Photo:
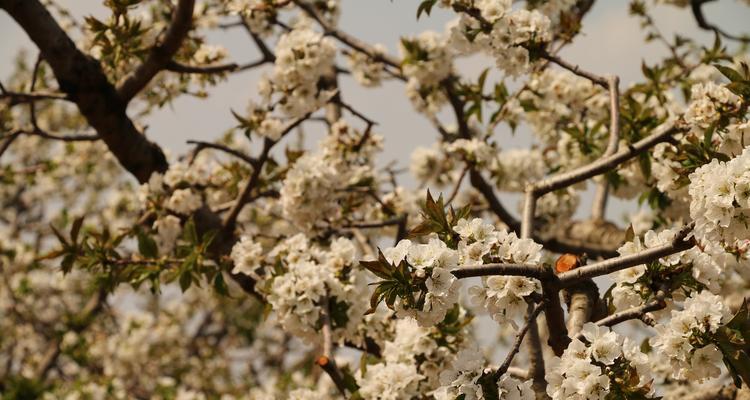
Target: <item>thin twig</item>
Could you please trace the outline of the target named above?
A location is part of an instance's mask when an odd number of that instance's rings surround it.
[[[457,179],[453,189],[445,203],[446,206],[450,205],[457,195],[460,189],[462,183],[467,173],[471,167],[471,166],[468,162],[462,170],[460,174],[458,179]]]
[[[593,83],[598,85],[608,90],[609,83],[606,78],[581,69],[578,65],[574,65],[562,59],[558,56],[546,52],[542,52],[538,55],[544,59],[556,64],[574,74],[589,80]]]
[[[508,370],[513,360],[519,351],[524,338],[537,317],[544,308],[544,302],[540,302],[535,306],[529,303],[528,313],[525,325],[522,328],[517,334],[513,345],[503,362],[494,373],[495,381],[504,375]]]
[[[143,89],[159,71],[166,68],[181,46],[191,28],[192,24],[193,12],[195,4],[195,0],[179,0],[174,10],[171,22],[166,32],[160,42],[152,47],[145,61],[136,67],[134,71],[125,78],[121,85],[118,86],[117,91],[119,96],[123,102],[127,103]]]
[[[336,364],[333,353],[334,349],[332,334],[332,327],[331,325],[329,299],[325,295],[321,307],[322,328],[323,346],[323,354],[316,359],[316,364],[320,366],[329,376],[337,388],[345,398],[347,395],[346,387],[341,373]]]
[[[182,64],[175,61],[169,61],[166,66],[165,69],[173,72],[191,74],[218,74],[237,70],[241,67],[236,63],[202,66],[195,66]]]
[[[604,153],[602,157],[608,157],[617,152],[620,136],[620,113],[619,90],[619,78],[616,76],[611,76],[607,78],[608,83],[610,98],[610,120],[609,139]],[[593,220],[604,220],[609,191],[609,183],[606,178],[602,178],[600,182],[598,182],[592,205],[592,214],[591,216]]]
[[[258,160],[237,150],[228,147],[224,145],[209,142],[192,140],[188,140],[187,143],[197,145],[192,155],[192,160],[204,149],[209,148],[221,151],[231,155],[240,159],[244,161],[254,167],[258,162]]]
[[[279,139],[275,141],[267,138],[264,140],[263,147],[247,183],[243,189],[237,201],[225,219],[222,225],[224,230],[230,231],[234,229],[235,224],[241,210],[247,203],[252,198],[251,193],[259,181],[261,172],[265,163],[269,157],[272,147],[291,131],[308,118],[310,114],[308,114],[295,120],[290,123],[283,129]]]

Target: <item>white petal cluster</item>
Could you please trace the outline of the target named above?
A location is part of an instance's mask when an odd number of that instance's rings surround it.
[[[437,400],[452,400],[463,395],[465,400],[482,400],[486,398],[479,380],[484,372],[485,357],[476,347],[468,347],[458,352],[451,366],[440,374],[441,386],[434,394]],[[505,375],[498,382],[498,390],[501,399],[524,400],[531,400],[535,398],[531,380],[523,381]]]
[[[719,367],[722,359],[721,353],[715,345],[709,344],[698,345],[701,335],[713,333],[724,323],[728,321],[730,317],[729,309],[723,304],[722,298],[707,291],[693,293],[685,300],[682,311],[673,310],[669,319],[665,323],[661,323],[656,326],[657,335],[649,340],[655,351],[654,354],[667,360],[671,367],[673,378],[702,381],[718,377],[721,371]]]
[[[403,72],[406,77],[411,80],[415,80],[422,87],[429,87],[438,84],[450,74],[452,70],[452,55],[446,45],[446,39],[439,33],[432,31],[425,31],[416,37],[404,39],[401,44],[400,49],[401,55],[408,60],[403,67]],[[419,50],[412,52],[404,46],[404,41],[411,43]]]
[[[398,265],[403,259],[410,264],[416,276],[420,278],[427,277],[425,282],[427,291],[422,309],[406,308],[402,300],[398,298],[395,304],[398,315],[402,317],[411,317],[417,320],[420,325],[426,327],[435,325],[444,319],[447,312],[457,302],[460,284],[450,271],[458,265],[458,255],[455,250],[448,248],[446,244],[436,238],[431,238],[427,244],[414,243],[408,239],[400,241],[395,247],[383,250],[383,254],[390,263]]]
[[[352,75],[358,83],[365,87],[375,87],[380,86],[384,72],[384,66],[383,62],[374,59],[368,55],[361,52],[354,51],[346,55],[351,71]],[[384,46],[380,44],[376,44],[372,46],[376,56],[385,54],[386,50]]]
[[[257,34],[265,36],[271,33],[273,27],[272,22],[275,15],[275,9],[269,6],[269,2],[262,0],[233,0],[228,1],[227,8],[231,13],[240,15],[247,24],[251,31]]]
[[[404,59],[402,70],[407,79],[406,94],[417,111],[429,114],[436,114],[447,101],[445,95],[439,86],[440,82],[449,76],[453,70],[452,61],[454,56],[445,37],[433,31],[426,31],[413,38],[403,38],[400,47],[400,51]]]
[[[690,216],[695,222],[695,236],[699,241],[707,243],[720,243],[728,247],[734,246],[736,238],[745,238],[750,237],[750,183],[750,148],[746,148],[739,156],[727,162],[719,161],[715,159],[699,168],[689,176],[690,180],[689,190],[690,198]]]
[[[243,236],[233,247],[230,255],[234,265],[232,273],[236,274],[241,273],[247,275],[256,279],[260,278],[256,271],[261,268],[261,264],[263,259],[263,249],[261,244],[255,241],[250,236]]]
[[[181,223],[180,219],[172,215],[168,215],[158,219],[154,222],[153,227],[157,232],[156,242],[161,255],[169,254],[175,246],[176,242],[182,231]]]
[[[320,79],[323,75],[331,72],[334,64],[336,49],[334,41],[313,30],[309,26],[302,25],[281,36],[276,46],[276,56],[274,72],[270,83],[273,90],[280,92],[283,96],[279,103],[284,113],[290,117],[297,118],[317,109],[327,101],[334,94],[324,91],[320,91],[317,86]]]
[[[340,209],[336,201],[336,189],[342,187],[341,179],[344,174],[319,154],[306,154],[299,158],[288,172],[280,192],[280,200],[284,216],[293,224],[304,229],[312,229],[316,222],[337,219]]]
[[[167,203],[167,208],[177,213],[184,215],[188,215],[202,206],[202,200],[200,195],[196,193],[191,189],[178,189],[173,192]]]
[[[606,328],[597,326],[592,323],[586,323],[582,330],[586,343],[575,337],[561,357],[555,357],[552,361],[545,377],[548,383],[547,392],[553,400],[572,399],[605,399],[611,388],[612,384],[618,380],[616,374],[624,369],[637,371],[640,381],[636,386],[645,385],[649,380],[648,357],[640,351],[635,343]],[[629,379],[618,379],[626,384],[633,384],[629,380],[630,376],[625,377]]]
[[[464,219],[458,221],[454,229],[461,237],[458,247],[460,264],[465,265],[483,265],[487,257],[496,262],[531,264],[540,263],[542,246],[536,243],[531,239],[519,239],[514,232],[499,231],[479,218],[470,220]],[[469,287],[469,293],[472,304],[485,309],[497,322],[508,322],[515,326],[514,320],[523,316],[527,306],[524,297],[541,290],[538,281],[518,276],[483,276],[481,285]]]
[[[485,361],[484,356],[477,347],[469,347],[458,352],[451,366],[440,374],[440,382],[442,386],[436,393],[437,400],[454,399],[464,394],[466,400],[475,400],[484,399],[483,390],[478,381],[483,374]]]
[[[345,336],[353,334],[367,307],[367,298],[361,294],[366,288],[365,278],[359,270],[346,274],[342,273],[343,268],[354,264],[356,256],[353,245],[347,238],[336,238],[329,247],[325,248],[311,244],[303,234],[298,234],[281,242],[265,255],[263,267],[251,266],[252,272],[260,279],[256,285],[267,293],[267,301],[272,307],[280,324],[295,335],[309,342],[318,337],[321,321],[321,309],[327,300],[332,309],[335,302],[345,303],[346,325],[333,325],[335,336]],[[243,245],[241,241],[236,253],[248,253],[261,254],[261,248],[248,239]],[[239,260],[243,262],[255,263],[256,258],[250,261]]]
[[[496,60],[496,65],[508,75],[516,77],[528,71],[529,63],[529,52],[523,45],[534,43],[545,43],[551,40],[550,19],[545,15],[536,10],[519,9],[506,14],[494,24],[494,28],[490,35],[491,41],[491,51]]]
[[[375,174],[371,165],[372,153],[377,150],[380,136],[371,134],[373,143],[364,145],[356,152],[350,151],[361,140],[361,136],[356,135],[344,122],[340,121],[332,125],[331,131],[319,144],[319,151],[305,154],[296,160],[287,172],[280,191],[280,202],[284,218],[296,227],[305,231],[316,230],[334,223],[341,219],[342,215],[341,201],[347,196],[345,188],[373,180]]]
[[[380,363],[368,366],[364,376],[358,377],[357,382],[359,386],[359,393],[363,399],[370,400],[393,400],[410,399],[418,394],[417,390],[419,381],[424,377],[418,374],[413,364],[401,363],[390,363],[384,364]]]
[[[495,157],[498,150],[493,147],[483,140],[474,138],[470,139],[458,139],[445,145],[445,153],[461,155],[463,159],[472,161],[478,164],[489,164]]]
[[[691,100],[685,113],[684,117],[686,122],[700,128],[707,128],[720,118],[720,112],[724,110],[730,110],[739,106],[741,101],[739,97],[723,86],[710,82],[705,83],[698,83],[692,86],[691,91]]]
[[[524,191],[527,184],[539,180],[544,176],[546,169],[544,158],[541,151],[534,149],[509,149],[501,152],[495,159],[496,165],[490,166],[498,189],[511,192],[520,192]]]

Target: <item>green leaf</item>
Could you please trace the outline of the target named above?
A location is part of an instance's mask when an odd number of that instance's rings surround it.
[[[437,0],[423,0],[421,4],[419,6],[417,10],[417,18],[418,20],[423,12],[429,16],[432,10],[432,9],[437,2]]]
[[[714,67],[716,68],[726,77],[732,82],[740,82],[745,80],[741,74],[737,71],[731,68],[719,64],[715,64]]]
[[[747,306],[747,301],[743,301],[742,305],[731,321],[717,330],[714,339],[718,348],[722,351],[724,357],[723,359],[731,375],[736,386],[740,387],[743,382],[750,385],[750,355],[748,355],[750,348],[750,312]]]
[[[158,248],[156,243],[152,237],[145,233],[141,231],[137,232],[138,249],[140,254],[148,258],[158,258]]]
[[[77,239],[84,220],[84,216],[83,216],[76,218],[73,222],[71,229],[70,234],[71,239],[74,244],[77,243]]]
[[[213,286],[217,293],[224,296],[228,296],[229,292],[228,291],[228,287],[226,283],[222,273],[219,271],[216,275],[213,281]]]
[[[191,217],[186,223],[183,229],[183,239],[189,243],[193,245],[197,245],[199,244],[198,240],[198,236],[195,224]]]
[[[185,292],[191,285],[193,280],[192,277],[192,273],[189,271],[185,271],[180,275],[179,280],[179,284],[182,291]]]

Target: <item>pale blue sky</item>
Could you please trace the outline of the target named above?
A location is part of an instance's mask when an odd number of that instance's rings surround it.
[[[598,74],[619,74],[624,86],[640,78],[640,67],[642,59],[651,60],[666,54],[666,49],[657,43],[644,44],[642,30],[637,19],[628,15],[629,0],[598,0],[584,21],[583,33],[561,53],[564,58]],[[229,109],[244,110],[249,99],[254,97],[257,79],[267,67],[236,74],[212,89],[207,100],[184,97],[147,118],[148,136],[175,154],[182,154],[188,147],[184,141],[191,139],[210,140],[234,124]],[[345,100],[381,124],[375,130],[385,136],[385,150],[381,163],[397,160],[404,167],[415,147],[430,145],[437,137],[430,124],[421,116],[414,114],[411,105],[405,97],[403,83],[390,82],[377,89],[363,89],[345,75],[341,80],[342,92]],[[442,30],[453,14],[437,8],[431,16],[416,21],[415,15],[419,0],[343,0],[340,28],[368,42],[385,44],[394,54],[400,35],[415,34],[427,29]],[[680,9],[669,6],[657,6],[653,14],[660,29],[669,38],[675,31],[709,45],[714,35],[698,29],[688,9]],[[750,8],[736,0],[721,0],[704,6],[707,18],[730,32],[742,33],[750,30]],[[36,53],[27,37],[5,13],[0,13],[0,58],[7,61],[0,64],[0,79],[6,79],[10,72],[14,55],[22,46]],[[231,31],[218,31],[208,34],[209,42],[228,47],[231,60],[241,63],[257,59],[256,49],[243,30],[236,29]],[[91,13],[101,15],[103,8],[100,1],[78,0],[60,0],[60,4],[70,8],[73,14],[80,17]],[[470,76],[475,76],[486,67],[493,67],[492,59],[473,58],[459,63],[459,69]],[[513,136],[506,132],[497,132],[504,147],[518,147],[528,144],[528,136],[522,131]],[[619,219],[624,209],[632,209],[616,202],[608,214]]]

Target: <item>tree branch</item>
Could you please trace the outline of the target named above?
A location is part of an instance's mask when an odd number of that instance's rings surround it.
[[[165,69],[173,72],[191,74],[218,74],[228,72],[232,72],[240,69],[240,65],[234,63],[218,65],[200,66],[195,66],[185,65],[174,61],[170,61],[166,64]]]
[[[558,275],[558,281],[561,286],[568,286],[584,279],[609,274],[617,271],[653,261],[657,259],[687,250],[693,247],[695,244],[694,238],[686,239],[687,235],[691,230],[693,226],[689,225],[682,228],[677,234],[671,243],[649,249],[637,254],[617,257],[575,269]]]
[[[231,155],[238,158],[252,166],[255,166],[258,162],[258,160],[245,154],[242,152],[228,147],[220,144],[202,141],[188,140],[187,143],[197,145],[192,155],[193,160],[203,149],[209,148],[221,151]]]
[[[531,185],[527,190],[532,192],[537,196],[541,196],[545,194],[583,181],[606,172],[635,157],[659,143],[666,141],[675,133],[684,131],[688,128],[674,124],[669,124],[658,128],[655,132],[635,143],[634,143],[610,156],[601,158],[592,163],[573,170],[555,175]]]
[[[522,329],[517,334],[513,345],[503,362],[494,373],[495,380],[497,380],[503,376],[508,370],[514,358],[519,351],[524,338],[537,317],[544,308],[544,301],[535,306],[529,304],[528,309],[528,313],[526,322]]]
[[[239,198],[224,220],[222,228],[226,231],[232,231],[235,226],[236,220],[241,210],[244,206],[251,198],[251,192],[256,187],[259,180],[262,169],[269,156],[272,147],[287,134],[308,118],[310,113],[289,123],[283,130],[279,139],[276,141],[266,138],[264,141],[262,150],[253,169],[252,173]]]
[[[543,51],[538,54],[540,58],[547,60],[573,73],[574,74],[584,78],[608,90],[609,83],[606,78],[581,69],[578,65],[574,65],[564,60],[557,56],[544,51]]]
[[[323,343],[323,354],[316,359],[316,364],[320,366],[329,376],[341,394],[346,397],[347,393],[346,386],[341,373],[336,364],[333,354],[334,348],[333,343],[331,322],[330,318],[329,299],[325,295],[321,309],[321,317],[323,321],[322,331]]]
[[[160,43],[152,47],[145,61],[141,64],[130,74],[125,79],[117,88],[117,92],[123,102],[127,103],[141,91],[153,78],[158,72],[166,68],[179,49],[182,43],[191,28],[195,0],[179,0],[177,4],[169,27]]]
[[[703,13],[702,5],[716,0],[691,0],[690,4],[692,13],[699,27],[705,30],[712,31],[728,39],[738,41],[744,43],[750,43],[750,37],[746,36],[736,36],[725,31],[713,24],[708,22]]]
[[[495,263],[491,264],[486,264],[478,266],[463,266],[453,270],[451,272],[456,278],[461,279],[473,277],[491,276],[495,275],[518,276],[522,276],[532,278],[540,279],[551,274],[548,274],[536,265],[528,264],[514,264]]]
[[[51,67],[61,90],[73,101],[90,124],[96,131],[124,168],[134,175],[141,182],[146,182],[153,171],[166,171],[168,165],[161,149],[138,131],[126,113],[126,106],[104,74],[98,62],[78,50],[73,42],[41,3],[37,0],[0,0],[0,5],[24,30],[39,49],[44,59]]]
[[[608,157],[612,155],[617,151],[620,137],[620,113],[619,90],[619,78],[616,76],[607,77],[610,97],[610,120],[609,139],[603,157]],[[597,220],[604,220],[606,208],[609,192],[609,184],[605,177],[598,182],[592,205],[592,219]]]

